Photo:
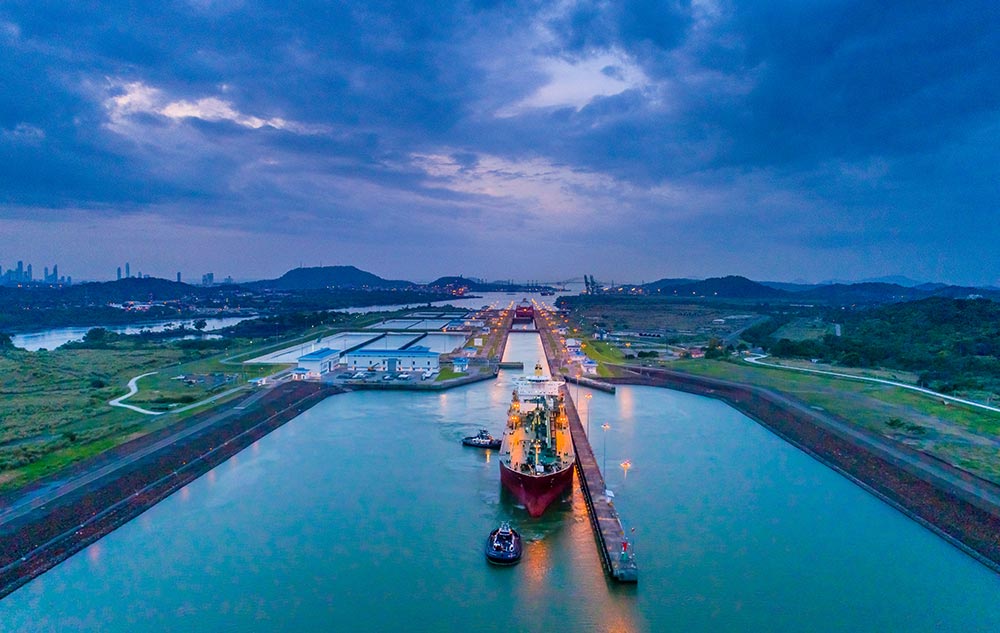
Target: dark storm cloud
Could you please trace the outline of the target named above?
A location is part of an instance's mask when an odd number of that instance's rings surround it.
[[[0,12],[0,218],[47,215],[69,208],[100,215],[155,213],[173,223],[308,235],[318,227],[343,226],[342,239],[365,240],[365,226],[395,226],[403,243],[426,238],[447,217],[470,253],[483,253],[482,219],[500,213],[514,226],[561,232],[569,222],[579,250],[606,242],[608,223],[640,220],[650,247],[629,271],[620,263],[615,276],[672,274],[679,261],[699,263],[655,246],[657,237],[687,234],[729,250],[748,237],[794,251],[854,251],[857,267],[879,243],[906,256],[940,248],[953,250],[952,262],[977,239],[998,239],[996,224],[1000,86],[997,8],[989,2],[646,2],[266,2],[212,1],[88,4],[37,1],[4,3]],[[985,280],[971,263],[946,272],[958,278]],[[835,276],[813,261],[816,277]],[[1000,266],[995,254],[984,265]]]

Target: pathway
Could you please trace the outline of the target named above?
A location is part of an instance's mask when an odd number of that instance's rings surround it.
[[[767,355],[744,357],[745,362],[761,366],[825,375],[862,381],[884,384],[914,391],[940,399],[990,411],[1000,413],[1000,408],[977,402],[944,394],[928,389],[895,381],[815,369],[804,368],[761,362]]]

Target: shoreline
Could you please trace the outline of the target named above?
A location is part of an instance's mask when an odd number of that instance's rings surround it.
[[[148,437],[140,438],[75,466],[69,473],[60,473],[3,496],[0,500],[10,503],[16,497],[28,497],[47,488],[57,488],[67,480],[67,475],[80,475],[162,440],[180,427],[194,425],[198,420],[207,423],[204,428],[114,469],[93,481],[85,483],[48,502],[41,499],[27,499],[25,510],[13,513],[0,524],[0,599],[111,532],[308,409],[329,397],[346,391],[327,385],[303,381],[284,383],[264,392],[257,392],[222,411],[211,410]]]
[[[995,572],[1000,574],[1000,503],[1000,486],[982,479],[905,445],[857,428],[784,395],[759,387],[668,370],[618,365],[614,368],[632,374],[602,379],[609,383],[660,387],[718,399],[746,415],[774,434],[831,468],[922,525]]]

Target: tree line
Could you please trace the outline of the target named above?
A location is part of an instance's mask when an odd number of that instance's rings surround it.
[[[796,341],[774,336],[793,317],[776,314],[768,321],[748,329],[743,334],[743,338],[774,356],[816,359],[849,367],[869,368],[878,367],[917,372],[921,385],[943,392],[977,390],[1000,392],[1000,303],[986,299],[929,298],[917,301],[885,305],[873,309],[852,311],[832,310],[824,316],[827,322],[837,321],[842,327],[842,336],[827,335],[821,338]]]

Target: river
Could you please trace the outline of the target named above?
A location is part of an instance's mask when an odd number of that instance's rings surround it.
[[[11,336],[13,346],[30,351],[37,351],[41,349],[53,350],[68,342],[82,340],[86,333],[94,327],[101,327],[112,332],[130,335],[146,331],[160,332],[172,327],[183,325],[190,328],[197,319],[182,319],[180,320],[164,320],[141,324],[110,326],[83,326],[52,328],[38,331],[15,334]],[[434,302],[430,306],[437,307],[448,305],[475,310],[485,305],[495,305],[502,306],[514,301],[519,301],[521,296],[508,293],[482,293],[472,298],[458,298]],[[353,314],[427,307],[428,303],[418,304],[366,306],[361,307],[347,308],[341,311]],[[225,317],[221,318],[206,318],[206,333],[230,326],[252,317]]]
[[[594,391],[589,414],[597,460],[608,459],[608,481],[627,529],[633,527],[641,572],[638,586],[619,586],[606,581],[578,489],[534,520],[501,491],[497,464],[491,454],[460,446],[459,439],[481,427],[500,433],[515,372],[503,371],[499,379],[441,393],[359,392],[335,396],[311,409],[119,529],[0,601],[0,628],[4,631],[446,631],[1000,631],[1000,577],[915,523],[726,405],[706,398],[649,387],[623,387],[615,396]],[[528,540],[523,562],[515,568],[491,568],[481,552],[488,531],[507,518]],[[532,367],[542,354],[537,334],[511,334],[506,357]],[[633,464],[627,475],[618,465],[627,458]]]
[[[121,334],[132,335],[145,331],[159,332],[182,325],[191,328],[198,319],[181,319],[150,322],[151,323],[113,326],[93,326],[52,328],[35,332],[16,334],[11,336],[13,346],[30,351],[37,351],[41,349],[52,350],[63,345],[68,342],[82,340],[88,331],[95,327],[102,327],[109,331]],[[205,318],[206,326],[203,331],[209,332],[233,325],[252,317],[223,317],[221,318]]]

